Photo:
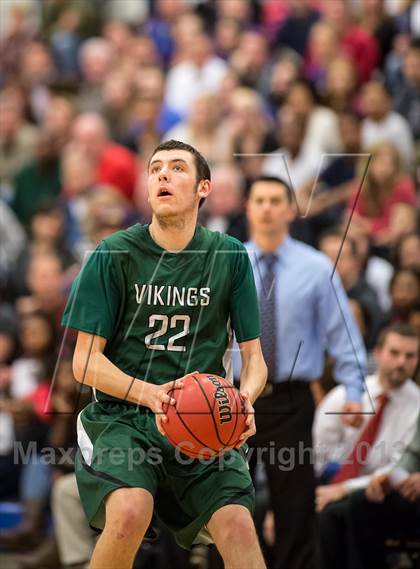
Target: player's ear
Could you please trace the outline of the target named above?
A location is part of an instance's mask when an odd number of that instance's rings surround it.
[[[203,180],[199,182],[198,191],[198,195],[200,198],[207,198],[211,191],[211,185],[210,180]]]

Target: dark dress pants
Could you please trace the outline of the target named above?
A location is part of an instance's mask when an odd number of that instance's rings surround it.
[[[294,380],[273,386],[272,394],[258,398],[254,406],[257,432],[249,441],[251,474],[255,469],[256,462],[262,462],[265,468],[270,495],[270,506],[274,512],[276,542],[274,548],[274,562],[273,569],[312,569],[314,537],[314,490],[315,484],[312,454],[312,427],[314,412],[314,402],[308,382]]]

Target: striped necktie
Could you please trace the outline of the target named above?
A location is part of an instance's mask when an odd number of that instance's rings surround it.
[[[273,253],[261,255],[262,274],[260,296],[259,294],[260,306],[261,328],[261,344],[264,357],[268,370],[268,381],[275,382],[277,374],[276,348],[277,346],[276,309],[275,278],[275,272],[274,267],[278,257]]]

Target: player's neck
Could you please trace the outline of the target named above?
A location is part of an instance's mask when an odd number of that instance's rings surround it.
[[[153,240],[162,248],[169,251],[180,251],[184,249],[193,238],[197,224],[197,216],[190,216],[182,218],[173,219],[169,218],[158,218],[154,215],[152,221],[149,227],[150,234]]]

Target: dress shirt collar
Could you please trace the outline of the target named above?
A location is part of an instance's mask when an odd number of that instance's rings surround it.
[[[366,389],[369,393],[369,395],[374,403],[380,395],[385,392],[379,380],[378,373],[371,377],[375,379],[367,384]],[[409,379],[407,379],[401,386],[388,391],[387,394],[390,401],[398,401],[399,398],[404,397],[408,388]]]
[[[285,239],[283,241],[276,250],[273,251],[273,252],[278,260],[285,260],[285,256],[290,248],[292,244],[292,239],[290,235],[286,235]],[[259,262],[263,258],[266,253],[254,242],[256,241],[249,241],[249,247],[255,255],[255,260]]]

